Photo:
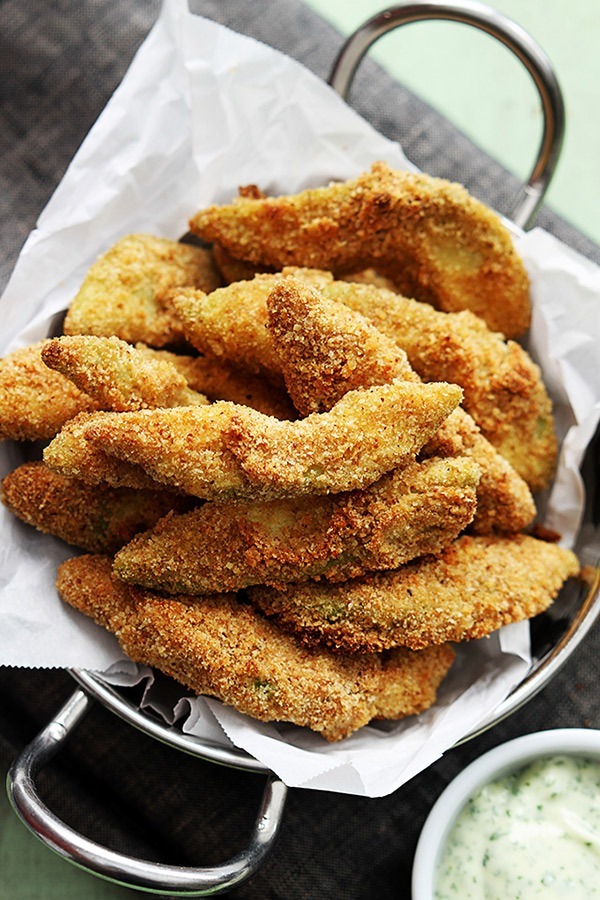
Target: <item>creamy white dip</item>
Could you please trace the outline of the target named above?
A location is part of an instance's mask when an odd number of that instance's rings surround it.
[[[543,759],[487,785],[470,799],[457,819],[446,844],[438,869],[435,900],[482,898],[489,900],[526,900],[537,897],[576,900],[600,897],[600,761],[565,755]]]

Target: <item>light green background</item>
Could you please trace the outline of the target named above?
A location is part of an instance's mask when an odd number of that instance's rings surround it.
[[[492,155],[521,177],[528,175],[540,137],[539,100],[528,75],[510,53],[483,34],[454,23],[427,23],[408,25],[381,39],[372,49],[373,56],[397,78],[437,108]],[[550,57],[558,74],[567,106],[567,132],[562,158],[547,199],[554,209],[600,243],[600,217],[598,213],[598,164],[600,160],[600,118],[597,112],[600,98],[600,3],[596,0],[497,0],[495,6],[528,30]],[[100,880],[63,862],[32,836],[10,811],[8,800],[0,790],[0,900],[111,900],[145,896]],[[370,0],[308,0],[308,4],[346,34],[386,5]]]
[[[377,40],[369,54],[400,81],[441,112],[497,160],[520,177],[529,176],[541,137],[541,116],[539,98],[528,73],[511,52],[489,36],[466,25],[449,22],[424,22],[405,25]],[[599,187],[600,139],[600,4],[595,0],[499,0],[490,4],[527,30],[548,55],[558,76],[565,99],[568,124],[561,159],[546,199],[549,206],[593,239],[600,243]],[[373,0],[306,0],[308,4],[346,35],[387,5]]]

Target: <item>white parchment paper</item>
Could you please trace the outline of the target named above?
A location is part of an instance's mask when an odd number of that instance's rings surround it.
[[[189,13],[185,0],[166,0],[160,17],[108,105],[83,144],[24,247],[1,302],[2,354],[47,335],[54,315],[68,306],[92,261],[124,234],[140,231],[176,238],[186,232],[189,216],[206,203],[228,201],[242,184],[256,183],[269,193],[289,192],[358,174],[379,159],[398,167],[413,168],[398,146],[379,135],[311,72],[271,48]],[[185,731],[239,745],[268,765],[289,785],[372,796],[388,794],[427,766],[484,718],[525,675],[529,665],[528,626],[524,622],[462,649],[433,709],[407,721],[367,727],[340,743],[329,745],[319,736],[293,726],[258,723],[213,700],[182,701],[175,713],[186,711]],[[545,523],[561,531],[570,545],[577,535],[584,498],[578,466],[600,417],[600,270],[538,229],[517,240],[532,279],[534,310],[531,351],[541,364],[556,405],[562,448],[560,468],[548,501]],[[67,667],[103,671],[118,684],[150,673],[133,669],[109,634],[59,600],[54,585],[56,566],[74,551],[54,538],[36,533],[0,508],[0,664],[28,667]],[[0,449],[0,476],[23,462],[23,449],[7,441]],[[149,686],[147,703],[162,706]]]

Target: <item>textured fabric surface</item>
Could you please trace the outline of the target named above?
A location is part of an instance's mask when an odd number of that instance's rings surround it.
[[[0,282],[4,285],[22,244],[73,155],[120,80],[160,8],[156,0],[32,0],[28,4],[5,0],[0,5],[0,155],[0,198],[3,227],[0,233]],[[600,727],[600,693],[595,663],[600,643],[597,628],[554,680],[536,699],[491,731],[452,752],[390,797],[372,800],[308,791],[290,791],[282,832],[274,854],[253,880],[229,894],[239,898],[316,898],[409,898],[412,856],[425,815],[443,788],[471,759],[504,740],[541,728],[571,726]],[[262,791],[263,777],[228,770],[184,755],[133,730],[99,705],[76,730],[67,748],[43,773],[39,783],[53,810],[85,834],[121,851],[164,862],[205,865],[219,863],[243,846]],[[517,183],[432,111],[367,60],[362,65],[350,98],[354,106],[388,136],[400,140],[409,158],[428,172],[464,182],[475,194],[502,212],[509,211]],[[227,0],[195,0],[193,7],[206,16],[282,49],[326,79],[343,39],[296,0]],[[74,683],[65,672],[0,670],[0,761],[4,769],[73,691]],[[593,260],[600,261],[600,249],[545,209],[539,223]]]

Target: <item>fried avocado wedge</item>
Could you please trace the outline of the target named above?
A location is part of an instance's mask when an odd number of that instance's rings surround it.
[[[99,408],[97,402],[58,372],[51,371],[44,363],[41,354],[50,342],[49,338],[9,353],[0,360],[0,440],[11,439],[20,441],[27,440],[48,440],[55,436],[67,421],[81,412],[88,412]]]
[[[203,406],[118,413],[99,413],[80,422],[84,432],[84,443],[135,468],[140,467],[151,479],[206,500],[274,499],[279,497],[332,493],[365,487],[396,467],[408,464],[461,400],[461,390],[456,385],[396,383],[350,392],[328,412],[296,421],[282,421],[225,401]],[[77,457],[86,448],[59,435],[45,451],[46,463],[67,475],[69,466],[82,470]]]
[[[42,461],[20,465],[3,479],[0,489],[0,498],[5,506],[22,521],[45,533],[51,534],[76,547],[95,553],[114,553],[130,541],[139,532],[147,531],[169,512],[183,513],[192,507],[193,500],[164,490],[138,490],[130,488],[113,488],[105,484],[90,485],[79,480],[66,477],[52,471]]]
[[[310,285],[290,276],[276,283],[267,300],[267,323],[289,393],[302,415],[329,409],[349,390],[388,382],[396,378],[409,381],[419,381],[397,344],[381,332],[361,314],[331,299]],[[471,417],[463,409],[457,409],[448,417],[420,455],[450,457],[468,455],[480,467],[481,477],[477,491],[477,511],[471,527],[479,533],[520,531],[530,524],[535,515],[535,505],[527,484],[484,437]]]
[[[248,589],[252,602],[282,625],[309,641],[316,641],[345,652],[379,651],[398,646],[418,649],[448,641],[463,641],[482,637],[504,625],[537,615],[549,607],[565,581],[579,573],[579,561],[571,551],[527,535],[507,536],[463,536],[448,546],[438,557],[426,557],[410,562],[394,571],[375,573],[340,585],[312,582],[275,588],[257,587]]]
[[[530,323],[529,281],[523,264],[515,250],[512,238],[498,216],[474,198],[460,185],[422,174],[394,170],[383,163],[375,163],[369,171],[352,180],[309,189],[295,195],[270,198],[238,197],[231,205],[210,207],[198,212],[191,220],[190,229],[207,241],[215,241],[237,259],[281,269],[290,265],[318,268],[340,273],[384,265],[407,273],[404,282],[414,288],[414,295],[447,312],[467,309],[483,318],[491,328],[511,338],[523,335]]]
[[[149,531],[139,535],[115,556],[114,571],[123,581],[170,593],[196,594],[238,590],[253,584],[279,584],[319,577],[338,582],[374,570],[394,568],[419,555],[441,552],[470,522],[475,512],[479,470],[472,461],[467,458],[418,462],[388,474],[363,491],[258,503],[207,503],[187,514],[167,516]]]
[[[65,561],[58,569],[57,588],[63,600],[115,634],[124,652],[136,662],[149,665],[176,679],[195,693],[215,697],[258,720],[289,722],[312,729],[329,741],[339,741],[376,718],[398,719],[424,711],[434,703],[438,687],[450,668],[454,655],[450,646],[437,647],[418,653],[402,649],[387,654],[341,655],[319,648],[309,649],[231,594],[208,595],[194,600],[184,597],[167,597],[126,585],[112,575],[110,557],[87,555]]]
[[[158,347],[183,343],[183,336],[180,328],[165,305],[166,298],[173,289],[189,286],[208,291],[216,289],[221,282],[210,253],[206,249],[147,234],[134,234],[125,236],[103,253],[91,266],[77,294],[69,306],[64,325],[65,335],[90,334],[102,336],[115,335],[131,343],[139,341]]]
[[[461,385],[464,391],[463,407],[472,417],[486,438],[511,464],[534,492],[547,487],[556,468],[557,447],[551,402],[542,380],[540,369],[520,345],[489,329],[483,320],[469,312],[446,313],[373,284],[335,280],[329,272],[293,268],[277,274],[260,274],[250,281],[235,284],[208,295],[192,291],[176,292],[170,300],[188,339],[199,351],[242,365],[250,372],[282,383],[281,364],[266,333],[268,296],[282,278],[291,275],[317,289],[324,298],[342,303],[367,318],[376,328],[405,352],[412,369],[425,381],[445,381]]]
[[[168,359],[150,356],[117,337],[102,337],[90,335],[74,335],[56,338],[48,342],[42,349],[42,359],[48,367],[61,373],[87,394],[96,400],[100,409],[119,411],[128,411],[146,408],[204,405],[209,402],[205,396],[190,388],[187,381],[176,366]]]

